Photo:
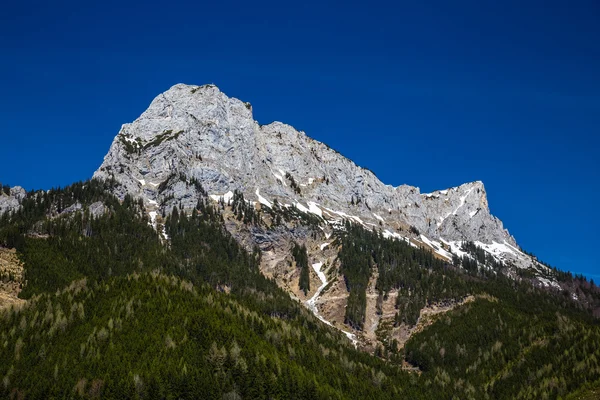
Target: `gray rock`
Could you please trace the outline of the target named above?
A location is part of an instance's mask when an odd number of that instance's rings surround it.
[[[91,215],[95,218],[97,218],[105,214],[106,210],[106,208],[104,204],[100,201],[93,203],[88,207]]]
[[[171,198],[187,207],[195,205],[198,194],[193,186],[183,183],[175,185],[159,194],[158,186],[174,174],[197,179],[210,194],[222,194],[237,189],[243,191],[247,199],[257,200],[256,190],[260,189],[260,195],[271,201],[276,198],[283,204],[315,202],[322,210],[329,209],[358,217],[366,224],[380,225],[378,216],[383,218],[382,226],[393,230],[400,224],[412,225],[430,237],[451,240],[477,240],[488,243],[492,241],[515,243],[500,221],[490,214],[482,182],[469,183],[459,187],[423,195],[418,188],[405,185],[394,187],[384,184],[370,171],[360,167],[327,146],[288,125],[278,122],[262,126],[253,120],[251,106],[237,99],[227,97],[214,85],[194,86],[178,84],[155,98],[148,109],[134,122],[122,126],[101,166],[93,176],[99,178],[114,177],[122,185],[114,193],[122,199],[127,192],[153,202]]]
[[[10,189],[10,195],[6,195],[4,192],[0,192],[0,216],[6,212],[13,212],[17,211],[20,207],[23,200],[27,197],[27,193],[23,188],[19,186],[15,186]]]
[[[81,203],[79,202],[77,202],[64,209],[61,213],[61,215],[70,214],[82,210],[83,207]]]

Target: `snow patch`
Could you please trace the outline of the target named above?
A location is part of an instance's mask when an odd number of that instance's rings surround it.
[[[343,218],[357,222],[363,226],[366,227],[366,225],[359,217],[346,214],[346,213],[328,208],[325,207],[324,210],[327,210],[324,212],[328,212],[334,214],[335,214]],[[340,223],[342,222],[341,221],[333,221],[338,224],[344,225]]]
[[[445,250],[442,246],[440,242],[433,240],[428,239],[427,237],[421,234],[420,237],[421,241],[422,241],[431,247],[434,251],[436,253],[449,260],[452,260],[452,254]]]
[[[376,218],[382,222],[385,222],[383,218],[377,214],[373,213],[373,214]]]
[[[232,193],[234,192],[230,191],[222,195],[216,195],[214,194],[208,196],[214,201],[219,202],[222,198],[225,204],[229,204],[230,200],[232,199],[234,194]]]
[[[465,195],[460,197],[460,205],[451,213],[454,215],[456,215],[457,211],[465,204],[466,199],[469,195],[474,189],[475,188],[471,188]]]
[[[474,187],[470,189],[464,194],[464,195],[460,197],[460,204],[454,210],[443,217],[440,217],[440,221],[437,225],[439,228],[446,218],[447,218],[451,215],[456,215],[457,211],[462,207],[464,206],[466,199],[469,195],[474,189]]]
[[[170,239],[166,232],[166,227],[164,226],[163,225],[161,233],[162,235],[164,240],[168,240]]]
[[[382,232],[382,236],[387,239],[392,238],[400,240],[405,242],[411,246],[417,248],[419,247],[412,243],[408,237],[405,237],[395,232],[392,232],[386,229]]]
[[[316,317],[324,323],[334,328],[333,324],[321,316],[319,312],[317,307],[316,302],[322,292],[328,284],[327,278],[325,274],[321,269],[323,265],[323,262],[320,262],[312,264],[313,269],[316,273],[322,283],[315,293],[306,303],[307,307],[311,310]],[[340,331],[346,335],[352,342],[356,346],[358,342],[355,335],[349,332],[340,329]]]
[[[293,204],[296,208],[302,212],[307,213],[309,213],[309,209],[302,205],[301,203],[297,202]]]
[[[498,243],[492,240],[492,244],[488,244],[477,241],[474,242],[477,246],[482,248],[489,253],[495,256],[500,256],[504,253],[508,253],[517,256],[517,254],[508,246],[504,243]]]
[[[551,287],[560,290],[562,289],[560,285],[557,282],[541,277],[536,278],[539,280],[541,284],[547,287]]]
[[[324,243],[320,245],[320,250],[322,251],[332,243],[330,242],[326,242],[328,243]]]
[[[461,258],[466,257],[472,259],[474,258],[469,254],[468,253],[461,250],[462,242],[460,241],[454,241],[450,242],[443,240],[445,239],[440,239],[443,243],[449,246],[450,246],[451,252]]]
[[[308,202],[309,209],[309,213],[310,212],[316,215],[317,215],[322,218],[323,217],[321,209],[318,206],[317,208],[317,204],[313,202]]]
[[[122,135],[122,138],[126,141],[131,144],[137,144],[136,140],[134,138],[127,135],[126,137],[126,135]]]
[[[156,221],[157,213],[156,211],[152,211],[148,213],[150,217],[150,223],[149,223],[155,230],[156,228]]]
[[[288,186],[287,185],[283,177],[285,175],[283,174],[279,175],[272,171],[271,172],[275,178],[281,182],[284,186]]]
[[[259,188],[257,188],[255,193],[257,196],[260,203],[270,208],[272,208],[272,204],[266,199],[260,195],[259,190]]]

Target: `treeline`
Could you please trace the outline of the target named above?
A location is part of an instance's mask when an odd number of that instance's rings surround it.
[[[453,264],[458,267],[462,267],[469,272],[475,274],[479,273],[484,275],[490,271],[499,272],[504,268],[504,265],[496,260],[492,255],[471,241],[464,241],[461,245],[461,250],[471,255],[472,257],[467,256],[459,257],[457,255],[453,255]]]
[[[299,289],[303,291],[305,296],[310,289],[310,274],[308,262],[308,258],[307,251],[305,245],[299,245],[294,242],[292,248],[292,255],[294,258],[296,263],[296,267],[300,270],[299,285]]]
[[[106,181],[93,179],[89,181],[75,183],[65,188],[56,188],[46,191],[30,191],[17,211],[12,213],[7,212],[0,216],[0,245],[7,247],[17,248],[24,245],[24,237],[35,224],[47,218],[53,218],[58,216],[66,209],[78,203],[85,207],[95,202],[101,201],[106,207],[113,209],[118,206],[119,200],[109,192],[117,183],[113,180]]]
[[[175,206],[163,225],[170,242],[163,243],[143,212],[143,204],[128,197],[122,203],[104,190],[95,191],[102,182],[50,191],[53,200],[33,197],[17,214],[3,217],[0,233],[6,241],[6,233],[16,226],[15,238],[28,282],[22,294],[31,301],[22,311],[10,311],[0,318],[0,396],[34,398],[68,397],[141,398],[321,398],[326,399],[395,398],[402,393],[414,398],[430,398],[409,376],[398,368],[356,350],[340,332],[323,324],[258,270],[260,251],[249,253],[243,250],[224,228],[221,214],[201,197],[195,208],[184,212]],[[87,209],[65,214],[57,213],[58,198],[65,207],[78,201],[84,205],[101,200],[107,209],[103,214],[94,217]],[[299,259],[306,253],[298,250]]]
[[[10,195],[10,189],[11,189],[9,185],[4,184],[4,186],[0,181],[0,196],[2,193],[6,195]]]
[[[341,249],[338,256],[341,263],[341,271],[344,275],[346,285],[350,293],[346,310],[346,322],[357,329],[363,329],[366,306],[366,291],[370,276],[376,271],[378,275],[376,289],[385,300],[391,289],[399,291],[396,303],[397,312],[395,320],[397,325],[403,322],[413,326],[417,321],[421,310],[425,305],[443,300],[460,298],[471,292],[468,281],[448,263],[435,257],[430,251],[412,246],[405,242],[392,239],[386,239],[377,231],[369,231],[359,226],[347,223],[344,230],[337,233],[341,239]]]
[[[415,324],[424,305],[474,294],[476,300],[439,317],[435,323],[410,339],[403,351],[407,361],[423,370],[421,375],[405,373],[392,364],[355,350],[340,332],[328,327],[259,272],[260,251],[246,252],[225,229],[220,211],[208,202],[203,192],[192,210],[173,209],[164,222],[167,242],[150,226],[141,202],[128,197],[119,202],[109,191],[114,182],[91,181],[48,192],[31,192],[20,211],[0,217],[0,244],[16,246],[24,265],[27,284],[21,295],[31,300],[23,310],[6,312],[0,318],[0,397],[51,398],[59,397],[256,399],[279,398],[301,399],[410,398],[414,399],[559,398],[600,378],[600,329],[597,322],[568,299],[501,276],[456,268],[427,251],[350,224],[335,233],[342,244],[338,259],[350,293],[345,321],[361,329],[365,321],[366,291],[372,272],[379,274],[375,286],[383,300],[393,289],[398,291],[396,323]],[[306,249],[296,245],[292,251],[298,265],[309,272]],[[92,215],[86,206],[99,201],[106,207],[104,213]],[[63,211],[79,201],[84,209],[68,213]],[[247,204],[240,195],[236,213]],[[303,223],[317,223],[309,215]]]

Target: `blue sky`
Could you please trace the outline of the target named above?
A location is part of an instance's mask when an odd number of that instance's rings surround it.
[[[0,182],[32,189],[58,186],[89,178],[98,166],[121,125],[138,117],[156,95],[176,83],[217,84],[226,94],[251,102],[258,122],[284,121],[331,146],[360,165],[373,170],[384,183],[416,185],[426,192],[480,179],[486,185],[491,211],[502,220],[521,246],[552,265],[591,276],[600,275],[598,205],[600,173],[600,2],[582,0],[577,2],[551,1],[368,2],[361,5],[320,2],[194,2],[86,2],[9,2],[0,14],[0,115],[3,123],[1,136]]]

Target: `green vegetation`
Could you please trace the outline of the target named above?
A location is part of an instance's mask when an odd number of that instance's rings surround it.
[[[299,186],[296,182],[293,176],[288,172],[286,172],[285,177],[290,181],[290,185],[294,192],[299,195],[301,194],[301,190]]]
[[[517,289],[498,282],[485,288],[495,296],[478,300],[447,314],[421,334],[410,339],[405,348],[407,359],[424,370],[423,377],[426,383],[436,383],[442,387],[441,391],[447,399],[455,396],[474,399],[489,398],[533,399],[544,398],[554,399],[563,397],[586,382],[594,382],[600,378],[600,330],[597,323],[591,323],[581,315],[568,309],[560,309],[552,297],[544,293],[534,291],[525,285]]]
[[[395,324],[416,325],[423,307],[433,304],[449,304],[475,294],[475,300],[438,317],[435,323],[409,339],[404,348],[405,360],[422,370],[421,383],[428,387],[434,387],[438,398],[484,399],[516,399],[561,398],[586,383],[596,382],[600,377],[600,325],[568,297],[534,288],[526,281],[518,282],[495,273],[490,268],[500,267],[475,245],[466,243],[464,249],[473,255],[474,259],[466,257],[461,261],[464,267],[466,259],[474,266],[462,270],[434,257],[431,252],[415,248],[403,242],[383,238],[380,233],[346,223],[345,229],[337,233],[343,240],[339,257],[343,274],[350,293],[346,310],[346,322],[360,329],[365,324],[366,286],[373,271],[378,273],[376,287],[379,292],[378,304],[393,290],[397,291]],[[375,354],[396,361],[395,344],[384,337],[379,337],[385,346],[376,348]],[[382,327],[378,335],[392,328]]]
[[[124,147],[126,152],[129,154],[139,153],[141,150],[143,146],[140,138],[136,138],[134,142],[130,135],[119,135],[119,140]]]
[[[148,148],[157,146],[161,144],[162,142],[176,139],[185,131],[181,130],[175,133],[174,134],[172,130],[167,130],[162,133],[158,135],[151,141],[147,143],[143,146],[143,150]]]
[[[256,210],[253,202],[249,202],[244,199],[243,193],[242,193],[236,189],[231,200],[231,207],[233,212],[236,216],[236,219],[246,224],[252,224],[257,225],[261,224],[262,220],[259,213]]]
[[[376,287],[380,294],[385,298],[391,289],[398,290],[396,324],[403,322],[412,325],[416,323],[422,308],[427,304],[444,300],[462,298],[470,292],[467,281],[447,263],[434,257],[430,251],[413,247],[404,241],[383,238],[379,232],[365,230],[361,227],[348,223],[343,231],[337,233],[341,238],[342,245],[338,256],[341,262],[341,270],[344,275],[346,285],[350,293],[346,310],[346,322],[357,329],[362,329],[365,317],[367,285],[374,269],[378,272]]]
[[[175,208],[165,221],[165,229],[171,240],[169,245],[163,245],[143,214],[140,202],[127,198],[122,203],[103,190],[115,183],[92,181],[48,192],[31,193],[23,208],[13,216],[3,216],[0,223],[0,236],[3,244],[15,243],[23,261],[28,282],[23,295],[31,300],[24,309],[7,311],[0,318],[0,395],[30,398],[77,397],[128,398],[134,397],[207,398],[395,398],[402,392],[413,398],[428,398],[411,376],[392,365],[356,350],[340,332],[326,326],[258,271],[260,252],[246,253],[224,228],[221,215],[202,197],[189,215]],[[107,212],[94,218],[87,211],[61,214],[56,211],[77,202],[87,205],[102,200]]]
[[[300,210],[296,205],[290,206],[282,206],[275,198],[271,208],[267,207],[262,207],[262,212],[269,215],[272,221],[272,227],[276,227],[284,224],[285,223],[296,224],[313,227],[315,227],[324,222],[322,218],[312,213],[307,213]]]
[[[308,257],[306,248],[303,244],[301,246],[296,243],[293,243],[292,254],[296,262],[296,266],[300,271],[299,285],[299,289],[303,291],[305,296],[310,289],[310,274],[308,262]]]
[[[0,246],[15,247],[24,264],[27,283],[20,296],[29,299],[25,308],[0,313],[0,398],[195,398],[218,399],[254,398],[316,399],[399,398],[422,399],[555,399],[594,393],[600,380],[600,324],[564,293],[549,293],[531,286],[527,281],[513,281],[479,265],[492,266],[486,256],[468,244],[464,245],[480,264],[463,270],[434,257],[432,253],[348,223],[334,233],[340,245],[339,259],[349,293],[346,322],[359,329],[365,324],[366,291],[371,276],[376,272],[377,313],[390,292],[397,294],[395,318],[377,332],[385,345],[376,349],[377,358],[356,350],[342,333],[324,324],[259,271],[260,250],[245,251],[225,229],[220,211],[209,203],[199,182],[175,175],[168,180],[186,179],[200,194],[195,208],[184,212],[176,207],[164,218],[164,229],[170,240],[165,244],[149,224],[141,201],[127,197],[121,202],[109,193],[116,183],[93,180],[46,192],[30,192],[19,212],[0,216]],[[237,192],[230,204],[236,218],[249,224],[262,224],[263,212],[282,221],[313,226],[321,220],[275,202],[273,208],[258,211]],[[403,350],[381,335],[401,324],[416,324],[424,306],[458,301],[470,294],[476,299],[437,317],[432,324],[410,338]],[[294,244],[292,252],[301,271],[300,290],[310,290],[307,248]],[[421,370],[421,374],[402,372],[400,364],[404,359]],[[93,216],[86,207],[100,201],[105,212]],[[590,282],[585,292],[594,297],[597,290]],[[77,203],[83,210],[64,212]]]
[[[112,278],[100,284],[81,280],[60,291],[38,297],[23,311],[6,313],[0,324],[0,375],[4,379],[0,389],[1,397],[20,396],[27,398],[77,397],[94,398],[198,398],[207,399],[240,398],[322,399],[397,398],[402,388],[412,398],[428,398],[412,382],[408,375],[376,359],[353,350],[338,333],[323,328],[315,318],[297,305],[298,316],[294,318],[282,318],[262,312],[274,299],[257,295],[254,303],[215,291],[205,284],[195,285],[188,281],[157,273],[144,273]]]
[[[3,185],[1,182],[0,184],[0,196],[3,193],[8,196],[9,194],[10,196],[10,186],[8,185]]]
[[[167,130],[162,133],[155,136],[153,140],[145,144],[142,143],[142,141],[139,137],[132,141],[132,137],[129,135],[119,135],[118,137],[120,142],[124,147],[125,151],[129,154],[139,153],[143,150],[156,146],[160,145],[162,142],[176,139],[185,131],[181,130],[175,133],[171,130]]]
[[[453,264],[456,266],[460,266],[472,273],[477,273],[480,268],[485,268],[497,271],[502,271],[503,265],[497,261],[494,257],[483,249],[479,247],[473,242],[469,241],[466,241],[461,244],[461,250],[471,255],[473,257],[464,256],[460,258],[456,256],[453,257]]]

